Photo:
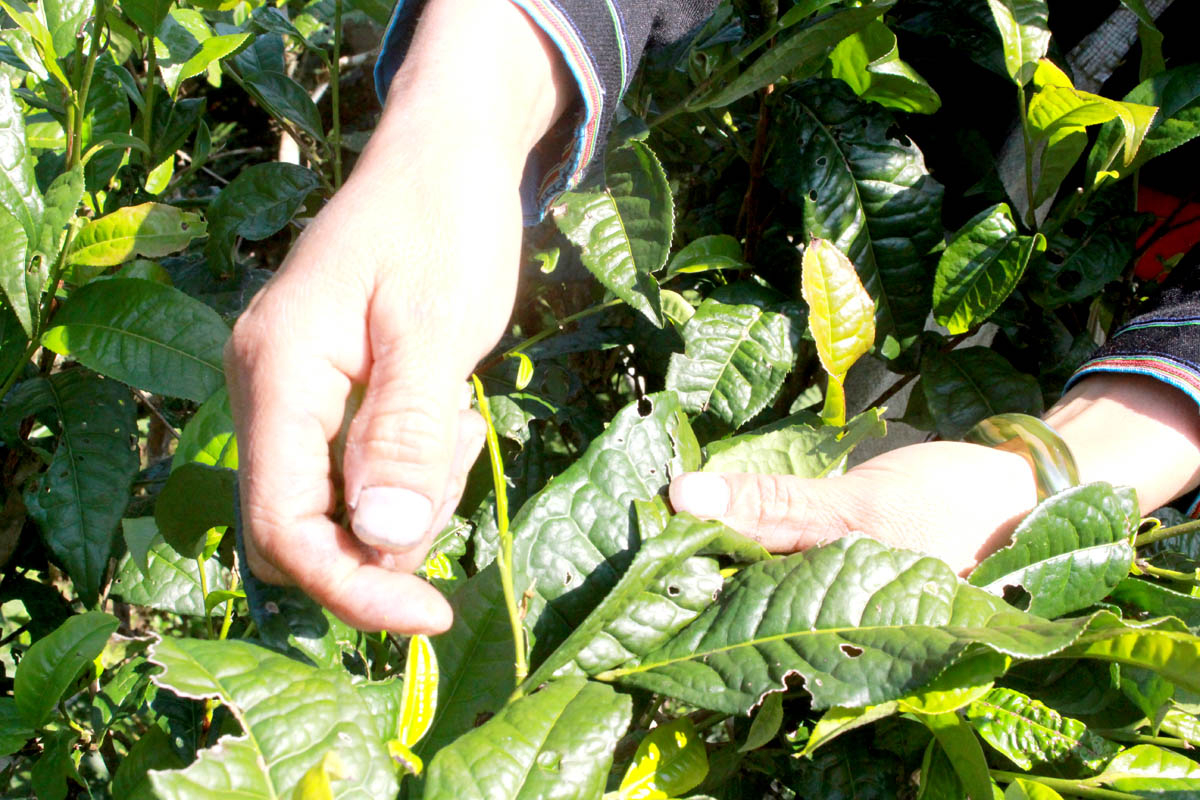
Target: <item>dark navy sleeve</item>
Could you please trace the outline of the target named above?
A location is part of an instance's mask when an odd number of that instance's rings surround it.
[[[571,129],[564,135],[548,139],[563,142],[561,149],[550,153],[540,146],[532,153],[522,181],[521,194],[527,223],[539,221],[554,198],[579,184],[605,141],[617,106],[647,48],[675,41],[704,21],[720,0],[495,0],[513,2],[531,18],[557,47],[577,84],[578,99],[561,123]],[[382,100],[406,52],[424,0],[399,0],[385,33],[375,73],[377,91]]]

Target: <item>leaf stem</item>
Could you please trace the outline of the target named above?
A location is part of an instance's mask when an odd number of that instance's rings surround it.
[[[331,121],[330,146],[332,150],[333,170],[333,182],[335,190],[342,186],[341,124],[340,115],[340,63],[343,32],[343,0],[335,0],[332,57],[330,65],[330,77]]]
[[[1135,744],[1145,744],[1182,749],[1193,749],[1193,745],[1183,738],[1144,735],[1121,730],[1114,730],[1094,729],[1095,733],[1113,741]]]
[[[509,515],[503,462],[487,399],[481,381],[474,373],[472,379],[478,406],[486,426],[486,439],[492,471],[496,500],[496,510],[500,547],[497,557],[504,597],[511,625],[515,651],[514,673],[516,690],[511,699],[519,699],[523,694],[520,686],[529,673],[525,649],[525,638],[523,624],[516,600],[513,583],[512,568],[513,540],[509,527]]]
[[[76,122],[73,133],[74,137],[69,158],[68,167],[73,168],[82,162],[82,131],[86,115],[87,103],[96,61],[99,53],[101,34],[104,28],[107,9],[106,0],[95,0],[90,44],[80,84],[77,88],[74,101],[76,112]]]
[[[621,299],[613,299],[595,306],[591,306],[557,321],[555,327],[551,327],[537,333],[479,366],[477,373],[485,372],[505,360],[516,356],[535,344],[562,333],[567,325],[610,309],[623,303]]]
[[[842,382],[838,377],[831,374],[829,376],[824,406],[821,413],[822,420],[828,425],[836,427],[844,427],[846,414],[845,393]]]
[[[1084,785],[1076,781],[1010,772],[1002,770],[988,770],[991,777],[1001,782],[1010,783],[1019,778],[1032,782],[1041,784],[1062,794],[1095,800],[1140,800],[1139,795]]]
[[[1142,547],[1157,542],[1190,534],[1194,532],[1200,531],[1200,520],[1195,520],[1169,527],[1160,527],[1138,536],[1134,540],[1135,547]]]
[[[1157,567],[1144,562],[1139,561],[1136,565],[1139,570],[1148,575],[1166,580],[1189,583],[1196,585],[1200,585],[1200,578],[1193,574]]]
[[[233,610],[235,601],[235,597],[230,597],[227,601],[223,621],[218,636],[219,641],[227,638],[233,619]],[[237,570],[232,570],[231,575],[229,591],[233,592],[237,591],[238,581]]]
[[[207,560],[202,554],[195,559],[198,566],[199,582],[205,609],[204,614],[208,637],[210,640],[218,638],[212,622],[211,613],[207,607],[207,599],[209,594],[207,576],[205,570]]]

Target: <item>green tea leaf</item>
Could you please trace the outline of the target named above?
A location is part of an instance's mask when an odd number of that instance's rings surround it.
[[[884,437],[887,427],[878,409],[871,409],[849,421],[845,428],[823,425],[816,427],[801,422],[762,434],[751,433],[712,442],[706,448],[708,458],[701,470],[705,472],[784,474],[808,478],[824,477],[841,468],[847,455],[864,439]]]
[[[1109,596],[1110,601],[1156,616],[1176,616],[1192,629],[1200,628],[1200,598],[1167,587],[1158,583],[1131,577],[1124,577],[1116,585]]]
[[[607,156],[605,190],[598,192],[575,192],[564,195],[554,213],[555,222],[564,235],[581,249],[583,263],[607,289],[643,314],[658,327],[664,325],[657,284],[652,275],[666,263],[674,227],[673,199],[665,174],[656,156],[644,142],[632,141]]]
[[[214,608],[206,608],[206,598],[199,578],[200,566],[196,558],[181,555],[156,534],[146,553],[147,565],[145,570],[138,566],[132,557],[122,560],[115,575],[112,591],[128,603],[183,615],[200,617],[214,613]],[[204,567],[206,582],[210,590],[223,589],[231,584],[231,572],[214,558],[206,560]]]
[[[1091,605],[1102,599],[1128,575],[1134,556],[1131,540],[1140,518],[1131,490],[1116,491],[1107,483],[1093,483],[1064,491],[1044,501],[1023,520],[1013,534],[1011,543],[983,560],[970,575],[969,582],[999,596],[1009,586],[1022,586],[1030,595],[1029,612],[1043,617],[1054,618]]]
[[[1019,236],[1008,206],[1002,203],[985,210],[968,221],[956,234],[939,259],[933,287],[933,303],[935,320],[955,335],[964,333],[990,317],[1015,288],[1034,252],[1044,252],[1047,240],[1039,234],[1032,237]]]
[[[678,393],[684,408],[693,413],[710,412],[730,427],[735,429],[759,413],[777,394],[794,363],[802,331],[797,312],[789,314],[765,310],[753,305],[729,305],[709,298],[699,306],[682,331],[686,352],[672,354],[666,377],[666,386]]]
[[[113,279],[87,285],[73,292],[41,339],[43,345],[63,355],[67,355],[96,370],[147,391],[203,402],[224,384],[222,353],[230,329],[213,309],[174,288],[149,281],[134,279]]]
[[[33,336],[33,311],[27,285],[26,262],[28,241],[25,233],[18,220],[5,208],[0,205],[0,286],[8,300],[9,305],[29,338]],[[32,299],[36,303],[40,296],[35,295]]]
[[[319,142],[325,142],[325,134],[318,109],[306,90],[297,82],[282,72],[262,71],[243,75],[243,84],[247,92],[273,116],[296,126],[301,132],[306,133]]]
[[[801,284],[802,294],[809,307],[809,325],[822,366],[829,375],[841,382],[852,365],[873,346],[875,339],[874,303],[862,284],[854,267],[846,256],[831,242],[815,238],[804,250]]]
[[[43,211],[43,200],[34,175],[34,162],[26,140],[24,117],[8,80],[0,80],[0,203],[19,223],[29,241],[38,241]]]
[[[990,800],[992,796],[991,781],[986,760],[981,746],[970,726],[954,711],[920,717],[931,731],[947,755],[969,797],[973,800]]]
[[[1038,61],[1045,56],[1049,46],[1051,34],[1048,24],[1048,9],[1045,0],[987,0],[1003,43],[1005,67],[1010,77],[1019,85],[1024,85],[1032,79]]]
[[[738,752],[749,752],[764,746],[772,741],[778,734],[783,722],[782,693],[774,693],[767,695],[754,717],[745,741]]]
[[[1126,135],[1124,126],[1116,120],[1103,125],[1088,158],[1088,174],[1093,177],[1100,171],[1112,169],[1121,177],[1127,176],[1149,161],[1180,146],[1200,135],[1200,64],[1185,64],[1166,71],[1142,82],[1124,98],[1124,102],[1159,107],[1159,112],[1154,118],[1132,160],[1126,163],[1117,163],[1117,155],[1122,152]]]
[[[800,756],[808,756],[815,751],[840,736],[851,731],[873,723],[897,713],[899,707],[895,701],[882,704],[854,707],[835,706],[827,710],[816,723]],[[767,697],[779,696],[777,692]]]
[[[889,334],[897,339],[920,333],[929,310],[928,269],[922,258],[942,240],[941,213],[943,188],[929,174],[920,150],[908,139],[896,138],[893,118],[886,110],[862,101],[841,81],[810,81],[787,88],[773,112],[775,143],[767,167],[767,177],[802,211],[806,236],[826,239],[849,258],[875,304],[876,336],[882,343]]]
[[[158,496],[155,506],[155,521],[166,542],[179,554],[193,558],[199,556],[205,548],[207,530],[217,526],[231,526],[236,524],[235,495],[237,475],[234,470],[192,462],[183,465],[172,472]]]
[[[43,0],[39,5],[54,45],[54,52],[60,57],[65,57],[74,49],[77,37],[91,14],[94,5],[87,0]]]
[[[182,211],[176,207],[157,203],[146,203],[139,205],[126,207],[86,224],[76,237],[68,261],[74,265],[104,267],[120,264],[137,256],[155,258],[175,253],[187,246],[193,239],[205,235],[206,226],[199,215]]]
[[[124,0],[121,5],[121,9],[138,27],[144,33],[157,31],[167,15],[175,0]]]
[[[152,679],[161,688],[189,698],[217,697],[242,726],[244,734],[223,736],[213,748],[201,750],[197,759],[185,769],[150,773],[155,792],[164,800],[204,800],[208,798],[287,798],[308,771],[334,751],[345,766],[346,780],[336,782],[333,797],[369,800],[395,796],[399,785],[385,747],[371,723],[369,710],[342,669],[318,669],[245,641],[214,641],[163,638],[152,645],[148,659],[165,669]]]
[[[106,142],[121,142],[120,146],[105,149],[92,155],[85,166],[85,187],[91,191],[103,191],[124,160],[126,147],[140,144],[140,140],[130,135],[131,119],[128,96],[122,86],[118,73],[125,71],[106,57],[97,61],[88,96],[87,108],[81,125],[82,153],[86,155],[96,146]]]
[[[704,779],[709,769],[706,747],[690,719],[684,717],[656,727],[642,739],[618,790],[618,800],[664,800],[682,795],[699,785]]]
[[[1100,774],[1088,780],[1087,784],[1108,786],[1118,791],[1144,793],[1165,796],[1188,796],[1200,790],[1200,764],[1178,753],[1150,745],[1136,745],[1117,755]]]
[[[928,114],[935,113],[941,106],[940,98],[934,89],[910,66],[899,58],[896,35],[880,20],[873,20],[861,30],[842,40],[829,56],[832,76],[846,82],[860,97],[900,111]]]
[[[404,676],[403,691],[396,734],[396,738],[407,747],[411,747],[422,739],[432,725],[438,701],[439,672],[437,658],[429,637],[417,634],[410,639]]]
[[[1062,715],[1038,701],[1010,688],[997,688],[970,705],[967,711],[968,721],[987,743],[1025,771],[1047,765],[1069,773],[1096,772],[1120,750],[1119,746],[1090,732],[1082,722]]]
[[[1100,612],[1090,618],[1088,628],[1073,645],[1062,652],[1064,658],[1092,658],[1147,669],[1192,692],[1200,692],[1200,674],[1194,668],[1200,656],[1200,638],[1191,634],[1180,623],[1169,618],[1140,622],[1123,622],[1107,612]]]
[[[987,417],[1006,412],[1020,412],[1038,416],[1043,408],[1041,392],[1035,377],[1016,371],[1004,357],[986,347],[976,346],[957,349],[944,353],[933,347],[926,347],[922,355],[920,384],[928,407],[939,434],[948,439],[959,439],[974,425]]]
[[[151,785],[150,772],[183,768],[185,764],[172,746],[169,735],[157,725],[151,725],[137,740],[127,755],[121,760],[112,782],[112,795],[127,800],[158,800]]]
[[[56,705],[86,667],[99,655],[120,623],[114,616],[98,611],[91,611],[71,617],[52,633],[36,642],[27,650],[18,667],[13,684],[13,698],[22,721],[31,728],[41,728],[50,718]]]
[[[172,471],[185,464],[193,462],[234,469],[238,468],[238,456],[237,445],[227,389],[222,386],[200,406],[181,431],[172,463]]]
[[[199,46],[177,69],[172,71],[172,81],[168,88],[172,96],[176,96],[183,81],[208,70],[210,66],[241,48],[252,35],[251,32],[213,36],[202,41]]]
[[[1017,778],[1008,785],[1004,793],[1003,800],[1061,800],[1060,794],[1044,784],[1021,778]]]
[[[88,606],[96,602],[112,548],[139,464],[135,446],[136,422],[133,400],[126,387],[83,370],[70,370],[37,380],[51,398],[61,429],[54,456],[45,474],[26,493],[24,499],[30,516],[42,530],[43,538],[67,570],[80,597]]]
[[[29,289],[30,296],[39,296],[49,275],[49,267],[57,258],[64,244],[66,228],[78,209],[84,192],[84,174],[81,166],[76,166],[55,178],[48,188],[44,199],[45,205],[37,251],[42,256],[35,285],[31,283]]]
[[[149,551],[158,533],[153,517],[122,518],[121,524],[123,535],[132,561],[141,569],[144,575],[149,569]]]
[[[7,756],[21,749],[29,739],[34,737],[35,733],[32,727],[25,722],[14,698],[10,697],[2,697],[0,701],[0,756]]]
[[[689,104],[689,110],[696,111],[706,108],[725,106],[772,83],[786,75],[798,80],[814,74],[821,68],[831,50],[841,41],[864,27],[894,5],[894,0],[882,0],[857,8],[841,9],[783,36],[732,80]]]
[[[577,678],[553,682],[539,692],[512,703],[487,722],[440,750],[429,765],[425,797],[464,800],[531,800],[551,796],[565,800],[589,800],[602,794],[616,743],[630,723],[630,699],[603,685]]]
[[[292,164],[270,162],[251,166],[241,171],[220,193],[208,208],[209,239],[207,251],[214,263],[225,268],[232,267],[232,250],[238,237],[256,241],[268,238],[284,228],[292,219],[311,193],[319,187],[319,178],[311,170]]]
[[[667,265],[664,281],[681,274],[691,274],[721,269],[743,269],[749,266],[742,260],[742,245],[731,236],[722,234],[702,237],[691,242],[676,252]]]

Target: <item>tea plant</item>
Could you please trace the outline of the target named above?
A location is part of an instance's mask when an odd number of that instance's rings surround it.
[[[1039,414],[1098,341],[1159,285],[1134,279],[1145,219],[1134,211],[1130,179],[1200,134],[1200,70],[1164,60],[1164,36],[1138,0],[1140,74],[1123,100],[1075,87],[1040,0],[727,3],[685,42],[651,57],[631,86],[598,183],[565,196],[526,238],[527,270],[510,334],[476,372],[476,404],[489,423],[488,456],[476,463],[456,519],[436,540],[422,573],[451,598],[454,627],[433,639],[354,631],[297,591],[265,585],[244,569],[235,500],[237,449],[219,358],[233,320],[310,213],[340,185],[360,132],[347,131],[338,99],[358,58],[343,51],[349,21],[386,20],[387,8],[333,0],[305,3],[0,0],[0,381],[4,495],[0,541],[4,690],[0,700],[5,797],[535,798],[814,797],[1121,798],[1200,795],[1200,568],[1196,525],[1169,508],[1143,521],[1132,490],[1093,482],[1049,497],[964,581],[941,561],[858,536],[779,557],[717,523],[673,513],[662,496],[672,476],[695,470],[837,475],[860,442],[884,435],[886,402],[911,383],[904,422],[951,439],[1000,410]],[[864,358],[886,362],[896,381],[871,403],[846,391],[847,375]],[[999,110],[1015,145],[1016,172],[995,168],[1002,142],[971,115]],[[244,120],[266,120],[302,164],[271,160],[281,148]],[[999,330],[991,347],[961,345],[987,322]]]

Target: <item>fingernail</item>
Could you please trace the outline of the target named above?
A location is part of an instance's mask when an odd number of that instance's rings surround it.
[[[395,487],[373,487],[362,490],[353,514],[352,525],[355,535],[366,544],[398,552],[409,551],[421,543],[432,522],[432,505],[429,499],[418,493],[407,489]]]
[[[677,512],[685,511],[702,518],[718,518],[726,515],[730,502],[730,488],[723,476],[713,473],[686,473],[673,482],[670,489],[671,501]]]

